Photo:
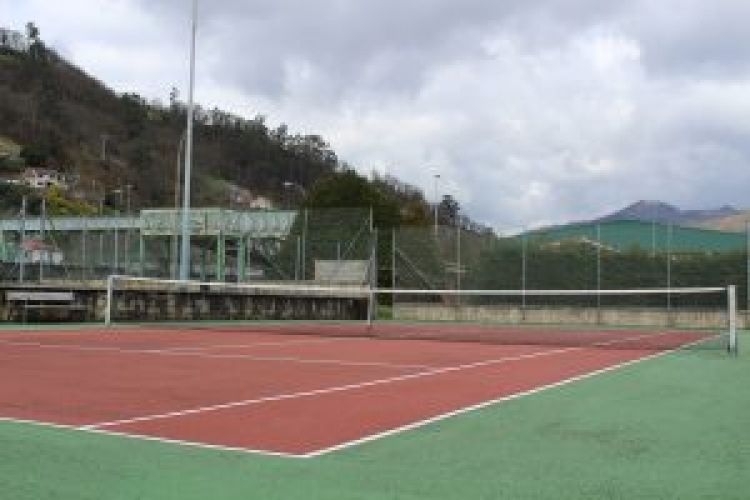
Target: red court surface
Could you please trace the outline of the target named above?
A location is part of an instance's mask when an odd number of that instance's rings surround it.
[[[208,331],[142,328],[74,331],[0,332],[0,420],[33,422],[90,431],[235,450],[298,457],[312,457],[403,431],[489,404],[552,387],[664,352],[652,347],[626,348],[643,336],[643,332],[617,332],[622,348],[497,345],[419,340],[393,340],[347,337],[327,337],[229,329]],[[673,348],[699,340],[702,334],[667,332],[659,335],[671,339]]]

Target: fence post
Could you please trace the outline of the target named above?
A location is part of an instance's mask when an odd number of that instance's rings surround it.
[[[107,327],[111,326],[112,319],[113,297],[113,291],[115,276],[111,275],[107,278],[106,285],[106,294],[104,314],[105,324]]]
[[[140,276],[145,278],[146,272],[146,252],[145,237],[142,228],[139,231],[139,260]]]
[[[118,274],[119,264],[119,237],[118,226],[117,222],[113,217],[114,223],[114,231],[113,235],[114,245],[114,250],[113,254],[114,258],[114,265],[113,274]]]
[[[460,219],[457,214],[456,242],[456,289],[461,291],[461,275],[462,271],[461,262],[461,230]],[[460,296],[457,295],[457,303],[461,304],[460,303]]]
[[[671,293],[672,281],[671,272],[672,250],[673,226],[670,222],[667,229],[667,325],[672,326],[671,307]]]
[[[246,256],[247,254],[246,239],[245,235],[241,235],[238,240],[237,251],[237,282],[240,283],[245,281],[246,269]]]
[[[596,226],[596,255],[597,263],[596,261],[597,285],[596,283],[597,291],[597,323],[602,324],[601,307],[601,294],[600,292],[602,288],[602,271],[601,252],[602,248],[601,225],[599,222]]]
[[[43,282],[44,272],[44,260],[49,254],[49,250],[46,246],[45,240],[46,238],[45,232],[46,204],[46,198],[42,197],[41,203],[40,226],[40,240],[39,263],[39,282]]]
[[[294,266],[294,277],[295,281],[299,281],[300,277],[301,261],[301,236],[297,234],[296,239],[296,248]]]
[[[395,226],[392,230],[391,256],[391,288],[394,289],[396,288],[396,241],[397,243],[396,236],[396,230]]]
[[[25,276],[25,249],[24,245],[26,237],[25,235],[27,202],[27,198],[25,195],[22,197],[21,216],[20,238],[19,247],[19,282],[23,283]]]
[[[377,278],[378,265],[377,262],[377,229],[373,229],[372,234],[372,245],[370,255],[369,298],[367,306],[367,321],[368,327],[372,326],[377,309],[377,296],[376,291],[378,283]]]
[[[308,222],[308,216],[309,210],[304,208],[304,215],[301,248],[301,267],[300,265],[301,273],[301,279],[304,280],[306,279],[307,240]]]
[[[521,318],[523,322],[526,318],[526,298],[527,276],[527,236],[525,228],[522,237],[522,258],[521,267],[522,265],[521,274],[522,300],[521,309]]]
[[[81,240],[81,257],[80,259],[81,279],[85,280],[87,276],[86,270],[88,261],[87,256],[87,248],[86,244],[87,236],[87,217],[82,217],[82,221]]]

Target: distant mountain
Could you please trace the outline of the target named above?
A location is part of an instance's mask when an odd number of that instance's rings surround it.
[[[621,210],[597,219],[597,221],[636,220],[669,224],[690,225],[700,225],[704,227],[713,227],[711,221],[740,215],[742,212],[730,206],[724,206],[717,209],[699,210],[684,210],[669,204],[658,201],[649,201],[641,200]]]

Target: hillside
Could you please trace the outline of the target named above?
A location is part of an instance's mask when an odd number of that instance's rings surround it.
[[[117,94],[92,76],[88,75],[37,40],[27,54],[0,49],[0,143],[21,157],[22,166],[0,158],[0,180],[23,167],[49,167],[63,172],[77,181],[66,195],[89,206],[88,211],[95,210],[104,199],[104,210],[122,209],[123,200],[113,193],[130,184],[132,209],[171,206],[175,203],[177,155],[181,148],[186,119],[186,107],[173,88],[169,105],[149,101],[135,93]],[[299,206],[318,181],[352,169],[341,160],[321,136],[293,134],[285,124],[270,129],[262,115],[247,119],[216,109],[196,108],[192,206],[228,206],[247,209],[254,198],[261,196],[277,207]],[[392,177],[374,176],[369,185],[397,203],[407,223],[429,223],[430,207],[421,191]],[[17,212],[21,194],[32,197],[30,207],[38,206],[40,193],[5,184],[0,186],[0,213]]]
[[[185,107],[175,97],[168,107],[149,102],[135,94],[118,95],[44,46],[28,54],[4,52],[0,58],[0,135],[24,146],[26,161],[33,166],[49,166],[80,176],[89,186],[98,184],[108,191],[131,183],[135,205],[150,206],[171,204],[174,196],[176,157],[185,121]],[[215,204],[228,198],[207,188],[202,178],[218,179],[250,188],[256,193],[279,199],[286,181],[308,187],[320,176],[334,172],[340,165],[335,154],[320,136],[291,135],[284,125],[272,130],[267,127],[262,116],[247,120],[216,110],[207,111],[199,108],[196,114],[195,163],[196,167],[195,204]]]

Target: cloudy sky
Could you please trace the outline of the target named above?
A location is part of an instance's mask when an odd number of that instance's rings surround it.
[[[342,158],[366,173],[376,169],[421,187],[433,199],[433,174],[440,173],[439,192],[453,194],[474,218],[503,230],[598,216],[640,199],[659,199],[691,209],[730,204],[746,208],[750,178],[750,40],[748,0],[398,0],[211,0],[200,0],[197,100],[207,107],[217,106],[244,116],[266,115],[270,124],[287,123],[292,131],[323,134]],[[18,28],[33,19],[48,44],[119,92],[128,91],[166,102],[173,84],[186,93],[188,68],[189,0],[0,0],[0,25]]]

